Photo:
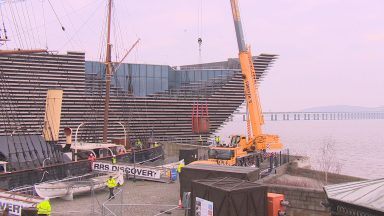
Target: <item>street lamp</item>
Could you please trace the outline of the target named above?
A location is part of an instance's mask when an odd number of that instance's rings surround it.
[[[77,162],[77,136],[79,128],[85,124],[85,122],[83,122],[77,127],[75,135],[75,162]]]
[[[119,124],[123,127],[124,133],[124,145],[126,149],[127,146],[127,136],[125,126],[120,122],[117,123]]]

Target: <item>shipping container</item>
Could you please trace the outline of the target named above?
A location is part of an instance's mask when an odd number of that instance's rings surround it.
[[[192,181],[191,190],[191,207],[189,211],[189,216],[200,215],[196,214],[196,207],[198,212],[205,208],[201,206],[201,199],[213,203],[213,215],[222,216],[267,216],[267,187],[256,183],[229,177],[223,177],[225,178],[204,179]],[[199,201],[197,206],[196,204],[196,197]]]
[[[190,164],[182,168],[180,175],[180,195],[182,196],[184,192],[191,192],[191,182],[194,180],[213,178],[224,177],[230,177],[253,182],[258,180],[260,175],[260,169],[253,167],[246,167],[230,166],[218,165],[196,164]]]

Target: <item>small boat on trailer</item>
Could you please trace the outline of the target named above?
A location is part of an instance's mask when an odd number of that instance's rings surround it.
[[[46,182],[34,185],[34,189],[37,194],[41,197],[46,198],[62,198],[66,200],[73,200],[73,196],[79,194],[89,192],[96,190],[102,189],[106,187],[106,183],[111,175],[121,186],[124,182],[124,177],[122,172],[105,173],[99,172],[93,172],[84,175],[62,179],[62,180]]]

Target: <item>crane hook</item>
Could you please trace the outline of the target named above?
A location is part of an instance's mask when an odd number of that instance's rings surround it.
[[[199,46],[203,45],[202,44],[202,38],[200,36],[198,39]]]

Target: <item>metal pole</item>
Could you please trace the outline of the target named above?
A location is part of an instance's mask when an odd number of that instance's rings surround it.
[[[120,195],[120,206],[121,206],[120,210],[120,214],[123,215],[123,190],[124,189],[120,188],[120,192],[121,190]]]
[[[85,122],[82,123],[77,127],[75,135],[75,161],[77,161],[77,137],[78,131],[81,126],[85,124]]]
[[[136,162],[135,153],[135,147],[134,147],[132,148],[131,148],[133,152],[133,156],[134,168],[134,180],[132,181],[136,182],[136,167],[135,169],[136,165],[135,167]]]
[[[112,0],[109,0],[108,7],[108,15],[107,36],[107,40],[106,59],[106,63],[105,61],[106,67],[106,73],[105,77],[106,81],[106,85],[105,89],[106,93],[105,98],[104,117],[103,138],[103,143],[107,143],[108,131],[109,112],[110,94],[110,86],[112,69],[111,60],[111,46],[112,46],[110,41],[111,35],[111,22],[112,4]]]
[[[125,127],[121,122],[117,122],[123,127],[124,133],[124,145],[126,149],[127,146],[127,135]]]
[[[95,197],[94,190],[94,186],[93,182],[90,182],[91,186],[91,195],[92,199],[91,210],[91,214],[89,215],[95,215],[94,202],[94,197],[95,199],[94,195]]]

